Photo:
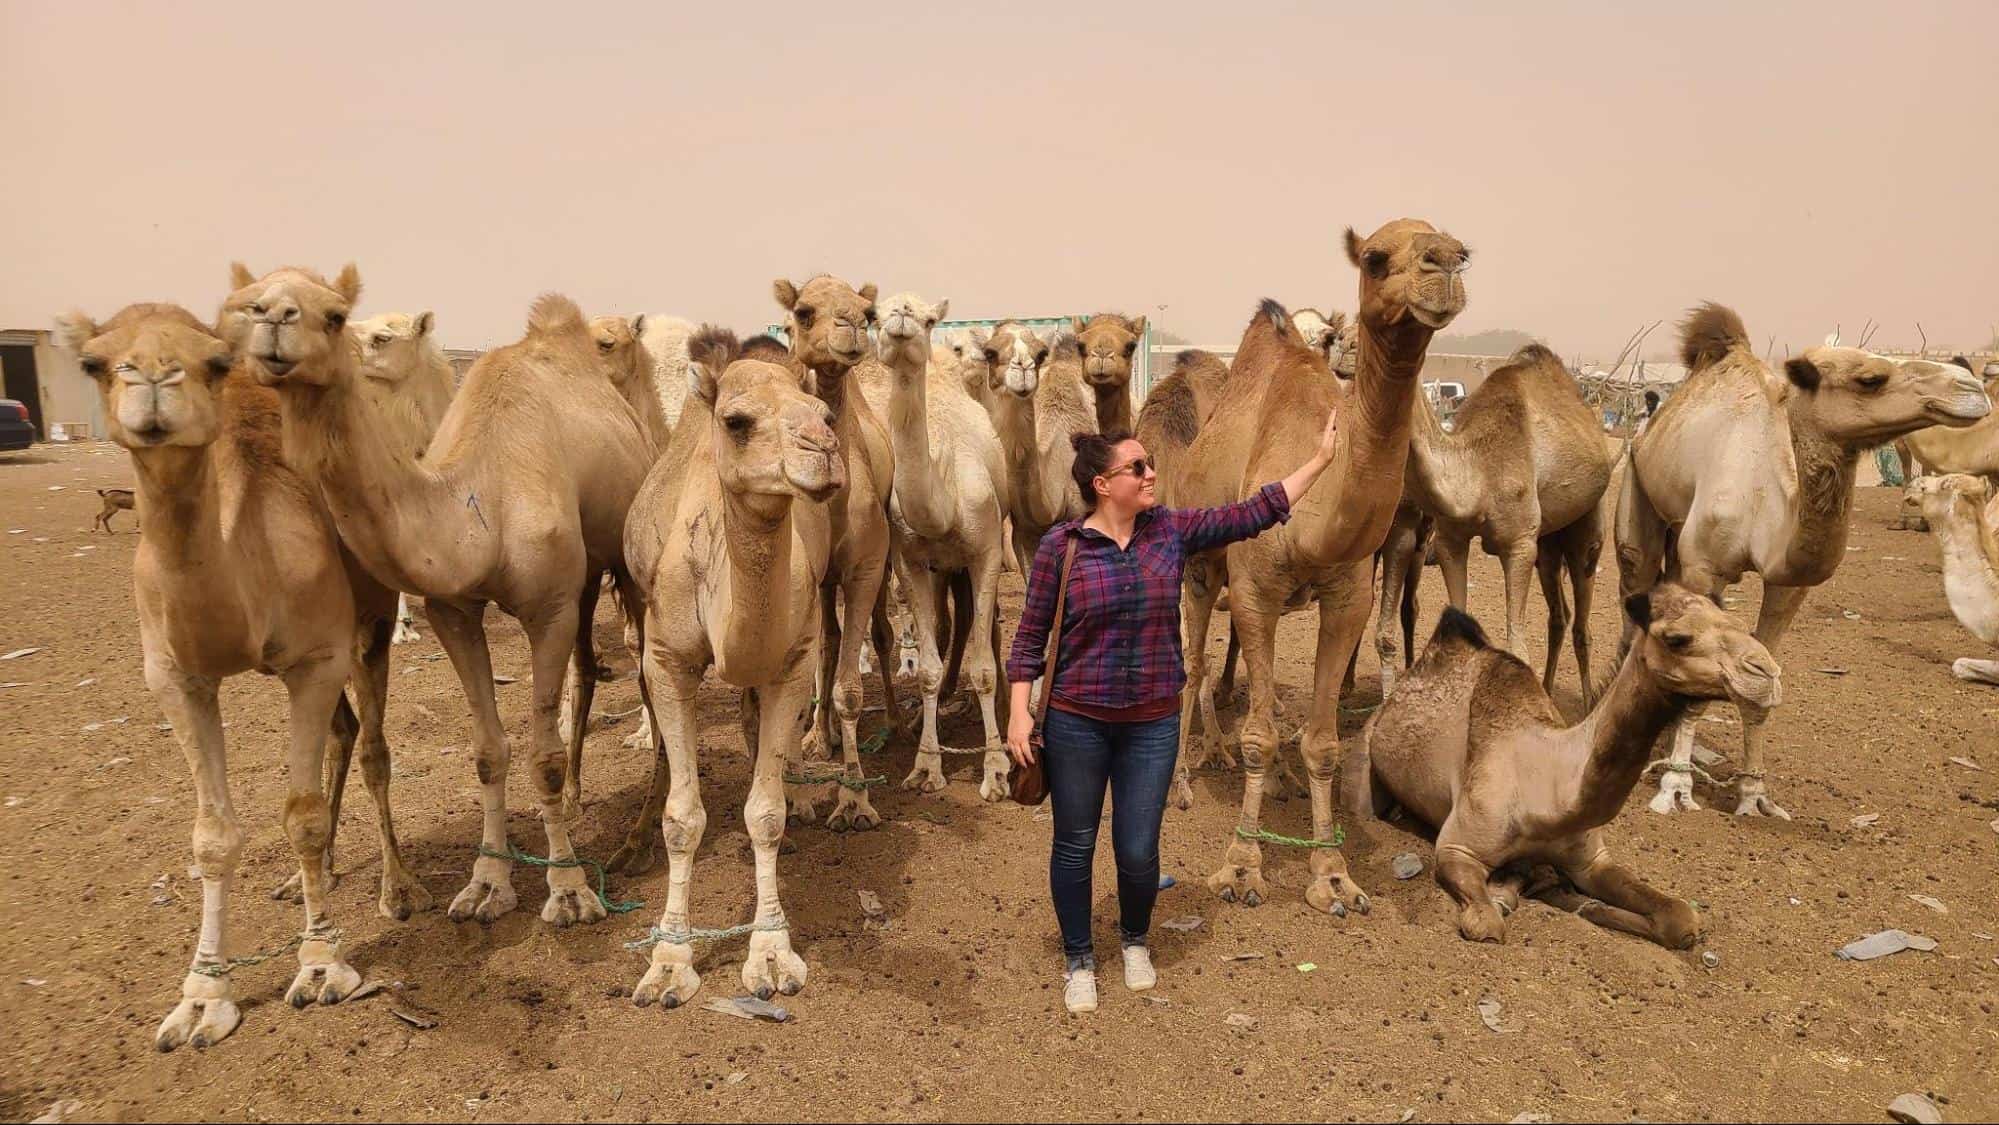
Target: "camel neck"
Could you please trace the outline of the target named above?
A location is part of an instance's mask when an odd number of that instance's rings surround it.
[[[1093,387],[1095,402],[1095,413],[1101,433],[1133,433],[1133,420],[1130,391],[1126,385],[1112,387]]]
[[[1461,437],[1445,431],[1427,394],[1418,383],[1411,407],[1413,420],[1405,489],[1418,506],[1446,520],[1463,521],[1474,517],[1477,498],[1478,463],[1469,453]]]
[[[722,521],[728,566],[723,578],[728,615],[716,647],[717,664],[732,682],[770,682],[781,672],[792,640],[783,629],[772,625],[792,620],[790,569],[793,538],[793,500],[759,496],[752,500],[724,490],[722,496]]]
[[[836,416],[844,420],[846,413],[846,399],[850,368],[836,365],[827,365],[812,368],[816,396],[833,409]]]
[[[1685,712],[1686,699],[1666,690],[1646,666],[1638,646],[1627,653],[1614,680],[1594,711],[1566,734],[1584,754],[1574,813],[1584,821],[1580,827],[1597,827],[1613,819],[1642,773],[1662,732]]]
[[[951,480],[948,466],[933,456],[928,432],[927,363],[910,360],[899,346],[889,365],[892,374],[889,407],[889,426],[895,465],[895,499],[905,523],[913,534],[926,539],[941,538],[949,532],[952,514],[946,490]]]
[[[177,573],[216,565],[221,554],[223,514],[217,443],[202,448],[168,447],[132,452],[136,479],[135,508],[144,547],[165,569]]]
[[[1790,420],[1793,451],[1797,470],[1797,534],[1791,537],[1786,570],[1790,585],[1814,585],[1826,580],[1843,559],[1850,527],[1849,516],[1861,450],[1834,442],[1794,411]]]
[[[1384,540],[1402,494],[1410,447],[1412,398],[1430,333],[1426,328],[1398,326],[1384,337],[1361,325],[1353,392],[1345,401],[1334,458],[1323,483],[1306,495],[1295,511],[1289,534],[1300,558],[1313,565],[1332,565],[1370,557]]]

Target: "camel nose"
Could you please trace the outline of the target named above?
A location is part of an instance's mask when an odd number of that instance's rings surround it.
[[[301,314],[298,304],[290,299],[280,299],[275,301],[257,302],[252,305],[252,311],[259,319],[278,324],[292,324],[299,321]]]

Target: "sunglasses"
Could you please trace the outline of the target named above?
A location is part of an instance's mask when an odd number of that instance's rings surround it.
[[[1110,479],[1129,471],[1136,477],[1142,480],[1150,471],[1149,463],[1147,458],[1141,457],[1100,474],[1104,479]]]

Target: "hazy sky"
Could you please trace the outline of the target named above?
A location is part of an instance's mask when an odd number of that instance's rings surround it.
[[[171,299],[212,315],[235,257],[252,266],[360,264],[366,313],[434,308],[446,344],[481,347],[515,338],[536,292],[561,289],[593,312],[663,311],[755,329],[775,314],[769,281],[822,271],[951,300],[953,316],[1042,315],[1108,308],[1144,314],[1198,342],[1234,341],[1258,297],[1351,309],[1357,285],[1338,236],[1404,215],[1430,219],[1476,249],[1460,331],[1520,327],[1587,356],[1613,348],[1635,327],[1709,297],[1737,306],[1753,334],[1799,345],[1876,317],[1877,345],[1914,343],[1919,319],[1933,344],[1983,345],[1999,309],[1999,3],[1336,4],[1177,3],[952,4],[118,4],[0,0],[0,328],[41,327],[70,305],[104,316],[130,300]]]

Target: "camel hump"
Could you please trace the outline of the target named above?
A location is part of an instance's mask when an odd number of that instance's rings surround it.
[[[568,297],[555,293],[546,293],[539,297],[531,307],[528,319],[528,332],[532,335],[585,334],[588,330],[586,320],[579,306]]]
[[[1289,312],[1282,303],[1274,299],[1265,297],[1260,301],[1257,315],[1258,319],[1267,320],[1271,328],[1279,337],[1292,340],[1302,345],[1305,343],[1303,335],[1297,328]]]
[[[1711,301],[1702,304],[1690,312],[1681,325],[1682,351],[1683,360],[1689,370],[1697,370],[1718,362],[1734,347],[1749,347],[1749,338],[1741,317],[1732,309]]]
[[[1509,359],[1509,365],[1528,366],[1552,365],[1557,368],[1564,368],[1563,362],[1557,353],[1543,343],[1533,342],[1520,347]]]
[[[1453,606],[1446,605],[1433,638],[1433,643],[1459,641],[1476,650],[1482,650],[1490,647],[1490,643],[1482,627],[1476,619],[1469,614]]]

